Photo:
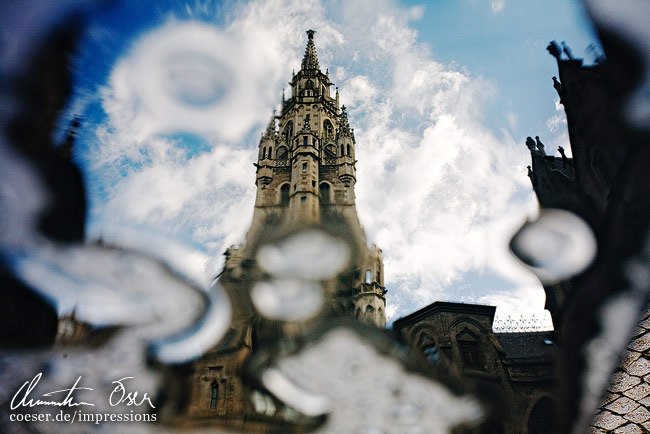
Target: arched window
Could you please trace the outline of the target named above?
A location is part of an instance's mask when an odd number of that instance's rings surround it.
[[[347,146],[347,156],[351,156],[351,155],[350,148],[351,150],[349,143]]]
[[[323,183],[319,185],[320,194],[321,198],[321,203],[324,204],[329,204],[330,202],[330,185],[326,183]]]
[[[465,367],[484,369],[484,362],[480,343],[478,338],[474,336],[467,331],[465,331],[457,336],[457,340],[462,361]]]
[[[333,126],[331,122],[327,119],[326,119],[323,124],[323,129],[325,133],[326,137],[332,137],[333,135]]]
[[[543,397],[535,404],[530,413],[528,421],[528,434],[538,434],[555,432],[554,428],[555,408],[555,403],[550,397]]]
[[[336,158],[336,149],[334,145],[330,144],[325,147],[325,157],[328,158]]]
[[[211,385],[211,391],[210,408],[212,409],[216,409],[218,397],[219,389],[218,383],[214,380]]]
[[[276,153],[276,157],[278,160],[282,160],[287,159],[288,155],[288,151],[286,147],[282,146],[281,146],[277,149]]]
[[[268,147],[267,157],[270,159],[272,158],[272,147]]]
[[[287,205],[289,204],[289,200],[290,188],[289,184],[283,184],[281,188],[281,204],[283,205]]]
[[[365,311],[368,314],[372,314],[374,311],[374,307],[370,305],[367,305]]]
[[[266,158],[266,147],[263,148],[262,159],[264,159]]]
[[[372,283],[372,271],[370,270],[366,270],[365,277],[365,283],[369,284]]]
[[[308,140],[307,136],[304,136],[303,139],[303,145],[306,146],[308,145]]]
[[[288,144],[293,137],[293,123],[292,121],[288,121],[284,129],[284,134],[287,142]]]
[[[381,281],[381,267],[380,262],[377,262],[376,265],[376,281],[379,285]]]
[[[341,145],[341,156],[344,156],[345,155],[344,150],[344,145]]]

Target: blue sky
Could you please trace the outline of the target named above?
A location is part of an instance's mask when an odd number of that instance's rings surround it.
[[[593,59],[586,46],[596,42],[578,3],[556,0],[544,2],[517,0],[443,0],[430,2],[283,0],[238,2],[150,1],[118,2],[110,9],[97,9],[88,19],[88,30],[74,65],[75,94],[61,126],[76,113],[85,118],[74,155],[86,175],[90,202],[88,236],[95,239],[116,226],[135,227],[182,242],[219,259],[226,246],[242,241],[251,219],[254,196],[254,161],[259,137],[293,70],[299,68],[309,27],[317,30],[315,41],[321,65],[339,88],[356,134],[358,163],[357,208],[369,240],[384,249],[389,322],[438,299],[496,304],[499,316],[542,315],[543,293],[540,285],[509,256],[506,246],[512,231],[537,209],[526,171],[529,160],[524,137],[539,135],[549,150],[568,145],[565,120],[550,78],[556,74],[555,60],[544,50],[550,40],[567,41],[576,56]]]

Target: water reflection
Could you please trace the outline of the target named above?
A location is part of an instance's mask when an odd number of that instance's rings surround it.
[[[251,291],[251,298],[258,312],[270,319],[293,321],[309,319],[321,311],[324,298],[324,290],[318,282],[296,279],[275,279],[270,281],[257,282]]]
[[[323,426],[317,429],[317,433],[366,432],[403,433],[419,427],[430,433],[448,433],[452,428],[462,424],[476,425],[482,418],[483,411],[477,400],[469,395],[458,395],[450,390],[446,384],[407,369],[400,348],[390,341],[386,335],[374,329],[335,326],[331,328],[327,326],[310,337],[305,346],[296,352],[287,353],[280,345],[277,355],[271,352],[273,371],[266,368],[262,371],[263,384],[283,402],[308,415],[330,413]],[[266,355],[262,354],[252,361],[253,367]],[[262,365],[270,363],[265,360]]]
[[[594,235],[588,224],[578,216],[568,211],[557,209],[542,209],[537,220],[526,224],[516,233],[511,242],[511,249],[537,276],[545,284],[551,284],[568,279],[584,271],[592,262],[596,255],[597,243]]]
[[[268,273],[280,277],[285,277],[318,280],[323,280],[334,277],[344,269],[348,264],[350,256],[350,250],[345,242],[324,232],[313,230],[306,230],[289,236],[276,244],[261,247],[257,254],[257,260],[260,267]]]
[[[92,386],[94,395],[105,397],[115,391],[115,380],[129,378],[129,387],[149,393],[154,403],[169,403],[170,424],[81,424],[82,432],[133,432],[198,431],[178,423],[186,403],[210,389],[207,424],[233,407],[224,397],[235,392],[233,377],[242,383],[242,407],[260,415],[244,428],[308,431],[323,433],[447,433],[459,426],[476,430],[500,427],[512,415],[490,411],[490,395],[470,386],[498,383],[492,375],[495,360],[502,361],[510,382],[547,381],[529,376],[533,365],[543,363],[518,348],[519,336],[498,340],[491,334],[490,309],[477,308],[485,318],[479,320],[462,310],[463,320],[451,320],[446,334],[418,324],[410,350],[389,333],[354,322],[325,323],[318,317],[334,292],[339,298],[338,312],[372,319],[385,306],[381,250],[357,257],[356,240],[339,238],[317,225],[263,245],[249,257],[239,257],[237,249],[229,250],[239,272],[226,276],[253,301],[250,312],[235,303],[237,293],[228,294],[196,265],[205,259],[198,253],[138,235],[108,234],[102,243],[84,244],[79,239],[59,244],[41,233],[38,220],[52,196],[48,165],[32,165],[27,158],[10,150],[14,145],[4,135],[0,144],[0,168],[4,176],[0,198],[2,212],[0,235],[3,271],[52,304],[61,318],[58,345],[41,351],[3,353],[0,357],[0,427],[7,432],[68,431],[70,427],[43,422],[12,423],[9,405],[14,393],[31,378],[40,378],[38,393],[58,390],[82,377],[84,386]],[[572,401],[585,416],[574,429],[581,430],[588,422],[640,306],[648,293],[647,256],[625,261],[629,296],[613,297],[622,282],[613,282],[605,294],[592,279],[593,296],[576,291],[565,312],[568,324],[580,332],[594,325],[574,313],[586,305],[587,320],[600,319],[598,333],[580,335],[579,345],[564,350],[588,357],[581,392]],[[183,46],[175,51],[157,45],[161,52],[143,54],[134,67],[150,70],[155,78],[144,87],[141,100],[166,120],[185,109],[200,111],[228,97],[226,85],[232,79],[225,61]],[[590,226],[573,212],[545,209],[537,221],[527,224],[512,240],[512,250],[547,286],[584,273],[596,256],[596,240]],[[273,169],[290,168],[272,149],[296,131],[292,126],[282,140],[272,123],[260,159],[272,161],[259,173],[259,189],[277,189],[278,205],[295,210],[303,203],[322,201],[324,216],[350,223],[328,207],[354,194],[353,136],[343,110],[340,131],[347,143],[326,149],[339,189],[305,179],[302,192],[291,199],[289,185],[272,184]],[[230,351],[233,370],[226,377],[218,355],[201,366],[191,363],[220,350]],[[74,341],[89,344],[92,335],[105,329],[111,333],[95,347],[67,345]],[[556,338],[544,335],[544,348],[570,340],[570,327]],[[105,414],[116,413],[109,400],[96,400],[93,412]],[[643,212],[617,222],[635,224],[636,236],[648,227],[638,223]],[[154,405],[120,409],[128,414],[151,415]],[[301,98],[326,91],[305,80]],[[303,67],[318,65],[313,45],[308,45]],[[193,128],[207,120],[188,117],[173,125]],[[643,361],[628,373],[647,379]],[[464,308],[448,303],[440,318]],[[617,240],[606,229],[598,233],[613,246]],[[302,147],[317,144],[307,130]],[[422,357],[436,353],[435,366],[426,364]],[[333,125],[323,124],[323,138],[333,134]],[[3,105],[3,115],[19,106],[15,103]],[[287,323],[315,319],[309,327]],[[16,96],[4,87],[3,102]],[[325,101],[338,112],[338,98]],[[535,414],[550,415],[551,403]],[[191,374],[195,368],[198,380],[188,385]],[[514,361],[517,357],[529,364],[524,369]],[[530,333],[531,341],[540,342],[540,334]],[[565,102],[571,96],[558,84]],[[263,222],[271,227],[277,222],[271,217]],[[498,355],[486,359],[486,348]],[[636,360],[646,360],[646,347]],[[72,415],[75,409],[63,408],[62,413]],[[495,424],[478,427],[487,418]],[[270,326],[257,314],[274,321]],[[617,259],[604,265],[621,265]],[[309,114],[302,125],[308,130]],[[537,404],[550,401],[545,395]],[[451,328],[463,325],[452,335]]]

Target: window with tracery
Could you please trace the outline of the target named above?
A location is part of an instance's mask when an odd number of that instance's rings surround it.
[[[217,405],[219,390],[218,382],[214,381],[211,386],[211,393],[210,408],[212,409],[216,409]]]
[[[458,336],[457,341],[459,346],[459,350],[463,364],[466,367],[482,369],[484,368],[484,360],[479,340],[474,336],[466,332]]]

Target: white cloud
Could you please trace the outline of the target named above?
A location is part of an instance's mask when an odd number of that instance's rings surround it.
[[[562,125],[566,125],[567,121],[566,122],[566,117],[560,114],[556,114],[547,120],[546,125],[548,129],[550,132],[554,132],[558,130],[561,124]]]
[[[505,0],[491,0],[491,9],[494,15],[495,14],[500,13],[503,9],[505,5]]]
[[[506,114],[506,119],[511,130],[515,129],[517,125],[518,119],[517,115],[512,111],[511,111]]]
[[[234,11],[232,21],[225,29],[206,28],[205,24],[171,22],[135,44],[133,50],[115,66],[103,95],[108,121],[97,130],[98,140],[90,159],[106,199],[94,202],[97,225],[129,222],[156,226],[173,235],[185,235],[214,255],[229,244],[242,241],[251,216],[254,197],[254,156],[257,143],[241,141],[254,129],[263,129],[293,68],[299,68],[305,42],[304,29],[317,29],[316,42],[321,68],[329,68],[341,91],[341,102],[347,105],[357,141],[358,173],[357,208],[369,238],[383,249],[389,294],[387,312],[391,321],[437,299],[491,300],[501,302],[514,293],[493,288],[489,299],[485,299],[484,289],[463,285],[464,272],[485,273],[503,280],[522,295],[536,288],[538,299],[542,288],[513,264],[505,248],[509,235],[536,204],[522,163],[527,161],[526,150],[504,132],[494,133],[481,120],[496,88],[481,78],[436,62],[427,48],[417,43],[417,34],[408,24],[422,12],[400,8],[391,1],[329,2],[293,0],[272,0],[248,3]],[[199,56],[194,69],[177,71],[181,78],[198,77],[198,82],[181,83],[182,98],[162,80],[148,84],[150,66],[141,64],[140,54],[160,66],[170,53],[158,43],[174,40],[170,52],[188,50]],[[187,159],[187,153],[176,141],[159,134],[177,128],[206,136],[211,149]],[[216,64],[233,77],[232,88],[220,90],[215,98],[202,99],[223,77],[213,77],[209,65]],[[198,35],[203,35],[210,45],[218,42],[226,47],[204,47]],[[192,117],[198,102],[202,112]],[[160,110],[165,103],[170,112]]]
[[[562,146],[565,150],[567,156],[572,157],[569,135],[568,134],[568,126],[565,111],[564,113],[564,108],[560,101],[560,98],[555,98],[555,109],[557,113],[549,118],[546,122],[547,129],[552,134],[545,140],[551,145],[547,147],[547,152],[555,152],[558,147]]]

